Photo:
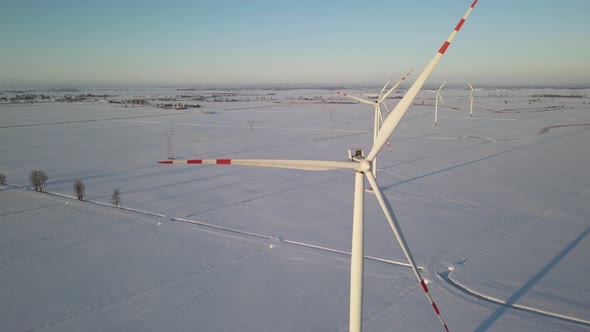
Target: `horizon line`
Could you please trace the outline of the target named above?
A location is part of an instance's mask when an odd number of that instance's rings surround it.
[[[274,88],[278,87],[285,88],[323,88],[346,87],[361,87],[365,88],[372,87],[382,87],[383,83],[377,82],[226,82],[222,83],[176,82],[132,81],[103,81],[61,80],[14,81],[0,81],[0,90],[13,89],[23,89],[60,87],[101,88],[188,88],[197,89],[220,88],[242,88],[253,87],[262,88],[267,87]],[[557,88],[590,89],[590,82],[584,83],[578,82],[558,83],[554,82],[550,83],[545,82],[533,83],[478,83],[475,81],[471,83],[482,88],[494,89],[511,88],[525,88],[534,89]],[[457,88],[467,84],[467,80],[463,81],[449,81],[446,86]],[[427,84],[427,86],[439,86],[442,81],[434,81]]]

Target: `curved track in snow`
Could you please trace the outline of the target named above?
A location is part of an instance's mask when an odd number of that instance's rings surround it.
[[[451,276],[453,267],[441,261],[441,257],[451,251],[460,247],[465,244],[461,244],[446,249],[429,258],[428,257],[426,271],[430,273],[432,280],[448,295],[456,296],[473,303],[479,303],[483,301],[504,307],[517,310],[545,318],[554,319],[564,322],[590,327],[590,320],[583,319],[533,307],[509,302],[478,291],[460,283]],[[493,222],[478,234],[481,235],[491,230],[499,223],[505,223],[505,218],[501,212],[491,207],[484,204],[471,201],[433,187],[416,179],[413,180],[402,175],[393,172],[385,169],[384,173],[400,178],[405,181],[411,181],[415,184],[444,195],[470,206],[489,216]],[[462,264],[475,257],[476,257],[489,248],[526,226],[537,221],[551,210],[563,206],[574,197],[581,193],[585,192],[588,188],[583,188],[569,197],[563,202],[542,212],[527,222],[503,234],[499,237],[484,245],[470,255],[458,262]],[[477,234],[473,239],[479,238]]]
[[[590,327],[590,320],[586,320],[574,317],[552,312],[514,303],[512,304],[492,296],[481,293],[462,284],[452,278],[450,269],[438,275],[450,285],[454,287],[458,290],[475,298],[492,303],[510,308],[551,318],[558,319],[564,321],[583,325],[584,326]]]

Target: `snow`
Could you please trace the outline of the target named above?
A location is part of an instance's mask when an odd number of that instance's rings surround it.
[[[308,331],[347,330],[348,320],[348,278],[352,216],[353,172],[345,170],[321,172],[210,165],[160,165],[155,162],[167,158],[165,129],[173,129],[172,148],[176,158],[257,158],[346,160],[348,148],[363,147],[367,153],[372,143],[373,109],[367,105],[293,101],[298,95],[335,97],[331,90],[280,89],[274,92],[273,101],[202,102],[202,109],[168,110],[149,107],[116,108],[104,102],[17,104],[0,104],[0,172],[7,175],[8,185],[0,186],[0,331],[129,330],[175,330]],[[584,282],[589,274],[590,225],[588,165],[590,161],[590,90],[544,89],[486,89],[475,93],[473,118],[469,118],[468,89],[443,89],[444,106],[439,104],[439,126],[433,128],[434,96],[422,91],[391,138],[392,153],[385,148],[378,156],[378,181],[391,203],[416,259],[429,283],[428,287],[451,330],[498,331],[539,331],[590,330],[590,286]],[[366,259],[363,325],[366,331],[421,331],[442,329],[409,268],[388,262],[406,261],[375,199],[369,192],[366,196],[366,255],[387,261]],[[190,94],[213,95],[214,91],[136,90],[100,91],[123,96]],[[34,168],[48,173],[48,195],[29,191],[28,174]],[[86,185],[86,202],[73,199],[72,183],[79,178]],[[115,187],[121,190],[123,209],[114,209],[109,201]],[[240,98],[268,95],[268,90],[241,89]],[[584,96],[580,98],[532,97],[539,94]],[[399,99],[387,100],[390,110]]]

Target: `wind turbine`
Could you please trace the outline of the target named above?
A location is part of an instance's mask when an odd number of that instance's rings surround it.
[[[445,105],[444,104],[444,102],[440,92],[444,86],[447,82],[446,80],[439,88],[438,90],[428,90],[426,91],[432,92],[436,94],[435,99],[435,115],[433,127],[438,125],[438,102],[440,98],[441,104]]]
[[[472,117],[473,111],[473,103],[474,91],[479,91],[484,89],[479,88],[475,90],[469,81],[467,82],[471,90],[470,97],[469,96],[470,102],[470,115],[468,116]]]
[[[425,281],[422,277],[407,243],[391,206],[378,185],[373,174],[374,160],[385,144],[395,129],[445,52],[476,4],[478,0],[474,0],[460,21],[420,75],[386,119],[378,133],[372,148],[367,156],[356,156],[352,162],[317,160],[237,159],[212,159],[168,160],[160,161],[161,164],[198,164],[235,165],[282,168],[315,171],[325,171],[337,169],[350,169],[355,171],[355,186],[354,195],[351,258],[349,331],[356,332],[362,330],[363,273],[364,259],[364,178],[365,175],[404,253],[410,264],[415,275],[445,330],[449,330],[430,294]]]
[[[376,138],[380,127],[383,122],[383,118],[381,110],[381,104],[383,104],[389,113],[389,110],[385,102],[386,100],[393,92],[411,73],[415,69],[412,69],[404,76],[393,86],[388,90],[385,94],[383,93],[393,78],[393,76],[389,79],[383,87],[381,91],[377,96],[377,101],[372,101],[337,91],[337,93],[341,95],[355,100],[368,105],[374,106],[375,112],[374,125],[374,129],[373,142]],[[376,177],[377,168],[375,159],[373,162],[373,176]]]

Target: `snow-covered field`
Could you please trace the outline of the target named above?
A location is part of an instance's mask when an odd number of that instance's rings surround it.
[[[146,107],[118,108],[104,102],[13,104],[0,104],[0,172],[6,175],[8,185],[0,186],[0,331],[124,331],[344,331],[348,327],[349,259],[352,220],[353,170],[317,172],[232,166],[156,164],[167,157],[166,130],[173,129],[172,145],[175,158],[254,158],[346,160],[348,148],[362,147],[368,152],[372,143],[373,109],[367,105],[305,101],[298,96],[340,99],[330,90],[285,89],[273,92],[273,101],[255,101],[269,91],[241,90],[238,102],[201,102],[202,108],[175,110]],[[461,89],[442,90],[446,105],[439,105],[439,126],[433,127],[434,95],[422,91],[391,138],[391,153],[386,146],[378,157],[378,180],[391,202],[433,296],[452,331],[590,331],[590,237],[590,90],[544,89],[488,89],[476,92],[474,117],[469,119],[469,91]],[[438,331],[442,328],[410,269],[394,263],[406,261],[372,193],[366,195],[364,327],[365,331]],[[27,175],[35,168],[48,173],[47,195],[31,191]],[[73,199],[72,184],[79,178],[86,186],[86,203]],[[109,201],[114,188],[121,189],[123,209],[114,209]],[[390,110],[399,99],[388,100]],[[211,91],[184,92],[204,95]]]

